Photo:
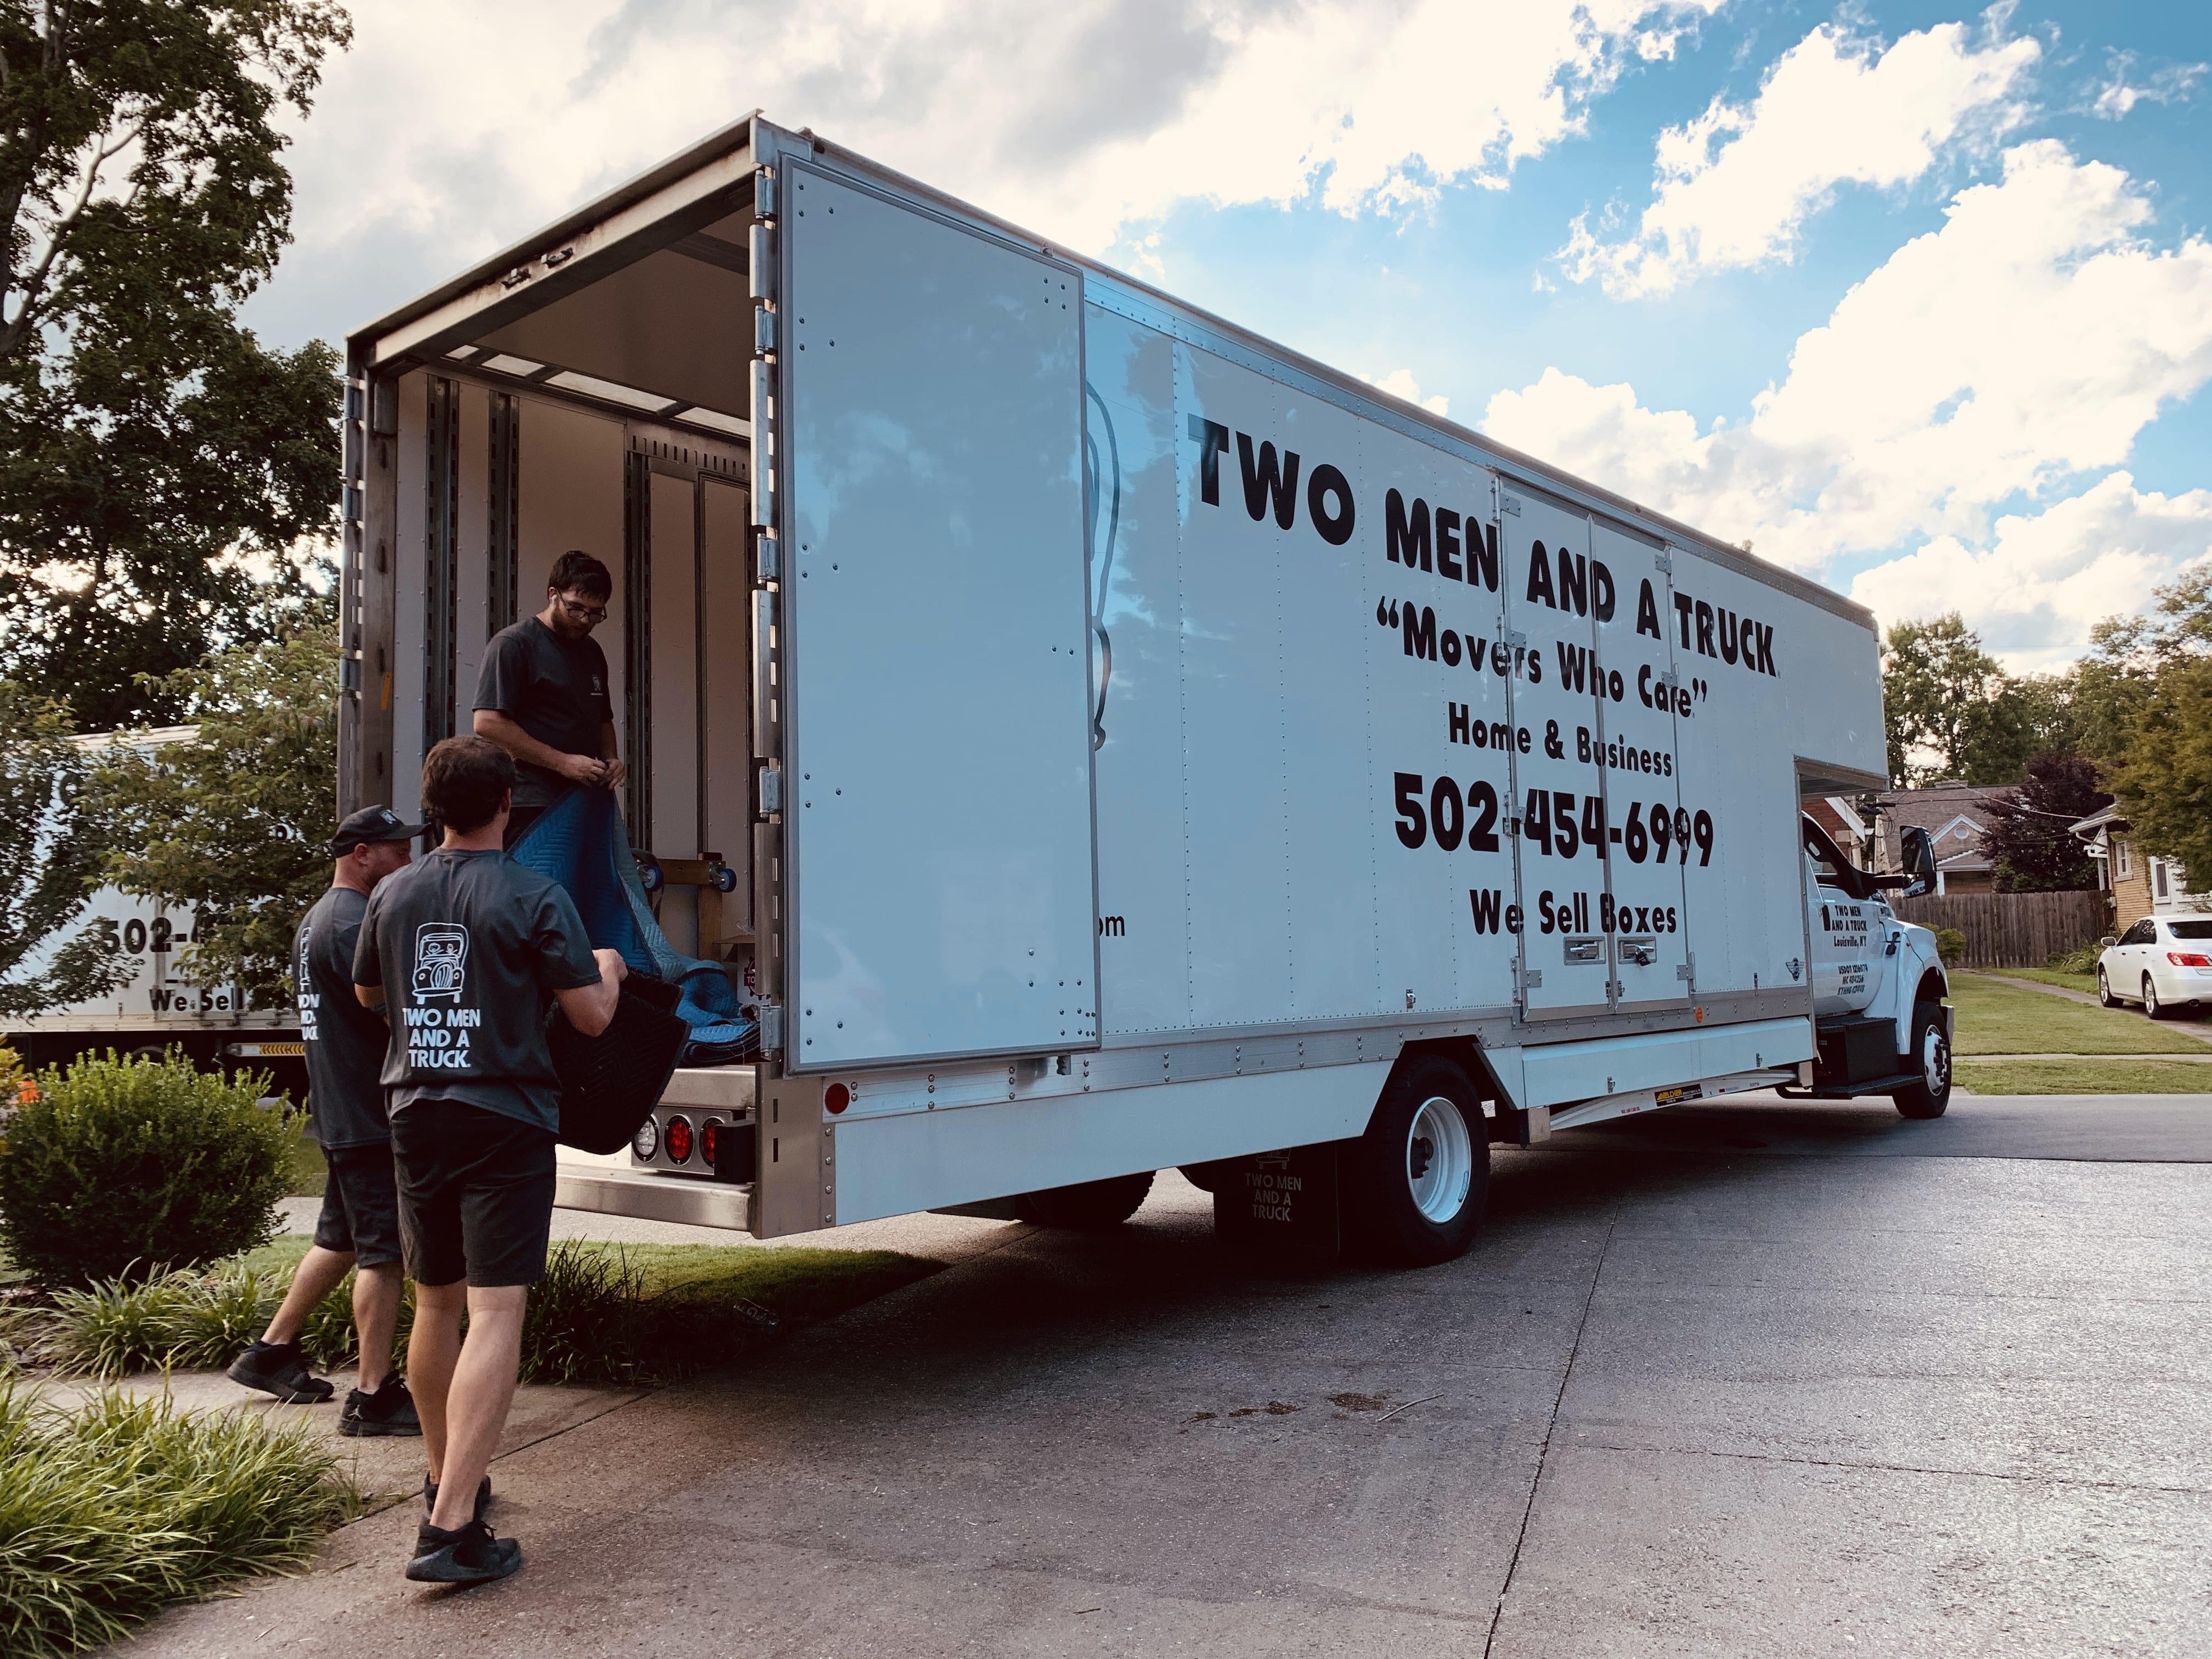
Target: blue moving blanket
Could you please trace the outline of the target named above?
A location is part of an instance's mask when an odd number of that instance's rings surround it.
[[[677,985],[681,995],[675,1012],[692,1028],[680,1065],[714,1066],[752,1058],[757,1052],[757,1025],[744,1012],[721,964],[676,953],[659,928],[640,878],[613,791],[572,787],[530,825],[509,853],[518,862],[556,881],[572,896],[594,948],[615,948],[632,970]]]

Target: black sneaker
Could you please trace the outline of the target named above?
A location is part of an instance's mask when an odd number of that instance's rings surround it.
[[[496,1538],[480,1519],[453,1531],[442,1530],[425,1522],[419,1527],[413,1555],[404,1571],[410,1581],[446,1583],[474,1583],[508,1577],[522,1565],[520,1546],[515,1540]]]
[[[228,1368],[228,1377],[240,1384],[271,1395],[284,1404],[323,1403],[330,1400],[335,1392],[331,1382],[312,1375],[296,1343],[273,1345],[258,1340]]]
[[[472,1521],[478,1522],[483,1522],[491,1493],[491,1486],[488,1474],[481,1479],[476,1495]],[[439,1486],[426,1474],[423,1484],[423,1507],[425,1523],[428,1522],[434,1511]]]
[[[349,1390],[343,1407],[338,1431],[347,1437],[419,1436],[422,1431],[416,1409],[404,1378],[390,1375],[374,1394],[367,1394],[357,1389]]]

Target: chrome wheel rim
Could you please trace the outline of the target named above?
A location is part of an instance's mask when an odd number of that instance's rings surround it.
[[[2160,1006],[2159,1002],[2153,981],[2147,974],[2142,981],[2142,1000],[2147,1012],[2154,1014]]]
[[[1932,1095],[1941,1096],[1948,1087],[1950,1073],[1950,1060],[1947,1041],[1940,1030],[1930,1030],[1927,1035],[1923,1046],[1923,1066],[1924,1085]]]
[[[1416,1208],[1431,1223],[1443,1224],[1451,1221],[1464,1206],[1471,1185],[1474,1164],[1473,1139],[1466,1119],[1457,1103],[1439,1095],[1424,1101],[1413,1116],[1406,1148],[1406,1166],[1409,1191]]]

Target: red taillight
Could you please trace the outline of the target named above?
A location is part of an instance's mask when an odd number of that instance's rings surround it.
[[[2198,953],[2169,951],[2167,955],[2169,963],[2176,966],[2195,968],[2212,967],[2212,956]]]
[[[714,1166],[719,1164],[719,1146],[722,1125],[719,1121],[710,1120],[702,1127],[700,1137],[702,1161],[708,1165]]]
[[[665,1150],[672,1163],[681,1164],[689,1162],[693,1150],[693,1128],[688,1118],[677,1115],[667,1121],[665,1139]]]
[[[827,1111],[832,1115],[841,1114],[850,1105],[851,1091],[848,1086],[840,1083],[833,1083],[827,1087],[824,1095],[824,1105]]]

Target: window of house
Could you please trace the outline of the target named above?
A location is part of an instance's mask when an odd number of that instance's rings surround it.
[[[2151,869],[2154,896],[2162,900],[2168,896],[2167,866],[2165,860],[2154,858],[2151,861]]]
[[[2125,837],[2116,836],[2112,839],[2112,847],[2116,872],[2119,877],[2131,876],[2131,851],[2130,841]]]

